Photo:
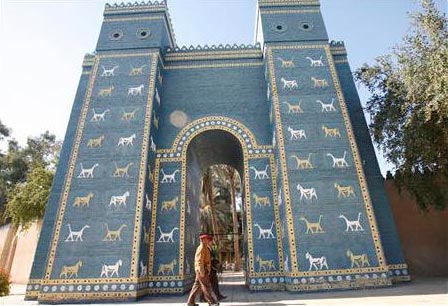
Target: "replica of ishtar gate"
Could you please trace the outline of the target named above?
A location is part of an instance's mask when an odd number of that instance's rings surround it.
[[[343,42],[329,42],[318,0],[258,0],[255,45],[227,45],[181,48],[177,46],[166,2],[133,3],[105,6],[103,23],[94,55],[86,55],[43,225],[25,298],[47,303],[126,301],[153,294],[180,294],[189,290],[194,280],[194,254],[200,230],[199,200],[202,175],[213,164],[227,164],[237,169],[242,181],[241,233],[243,244],[243,269],[248,290],[284,290],[298,292],[390,286],[393,282],[410,280],[383,185],[383,181],[348,62]]]

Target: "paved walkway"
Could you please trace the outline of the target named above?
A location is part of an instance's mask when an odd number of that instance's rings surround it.
[[[419,306],[448,305],[448,278],[437,278],[417,279],[409,283],[398,284],[392,287],[375,289],[342,291],[321,293],[306,293],[302,294],[283,292],[249,292],[244,286],[243,278],[241,274],[225,273],[220,287],[222,292],[229,297],[220,305],[224,306],[247,306],[252,305],[261,306],[265,305],[270,306],[339,306],[362,305],[371,306],[394,305]],[[181,296],[166,296],[150,297],[144,298],[134,303],[121,303],[116,305],[124,306],[127,305],[144,304],[155,306],[179,306],[184,305],[187,299],[187,295]],[[0,298],[0,305],[37,305],[37,302],[24,301],[25,285],[13,285],[10,296]],[[206,306],[206,303],[200,303],[201,306]]]

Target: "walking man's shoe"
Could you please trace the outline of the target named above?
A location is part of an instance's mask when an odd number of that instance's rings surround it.
[[[227,296],[221,295],[218,297],[218,301],[219,301],[223,300],[227,298]]]

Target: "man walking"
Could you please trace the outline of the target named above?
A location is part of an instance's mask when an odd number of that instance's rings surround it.
[[[212,290],[210,282],[211,264],[211,255],[209,247],[212,241],[212,237],[206,233],[202,233],[199,237],[201,242],[196,251],[195,256],[195,269],[196,277],[187,302],[187,306],[198,306],[195,302],[196,296],[201,290],[203,294],[206,301],[212,306],[216,306],[220,305],[216,301],[212,295]]]

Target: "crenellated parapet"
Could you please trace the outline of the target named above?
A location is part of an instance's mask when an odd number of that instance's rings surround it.
[[[95,60],[96,54],[94,53],[89,53],[85,54],[82,65],[83,69],[85,67],[89,67],[93,66]]]
[[[200,45],[195,46],[191,45],[189,47],[185,46],[180,47],[176,46],[175,48],[170,48],[166,49],[167,53],[179,53],[177,52],[185,53],[190,52],[207,51],[230,50],[254,50],[261,51],[261,43],[257,43],[253,45],[251,44],[239,44],[241,45],[233,44],[226,44],[212,45],[208,46],[207,44],[202,46]]]
[[[321,1],[317,0],[258,0],[258,3],[259,7],[270,7],[289,6],[319,6]]]
[[[104,20],[97,47],[97,51],[124,49],[132,49],[159,48],[174,47],[176,43],[174,32],[169,11],[167,5],[167,1],[151,1],[108,4],[105,5],[104,14]]]
[[[117,12],[133,10],[146,10],[151,9],[151,10],[159,8],[164,8],[168,7],[166,1],[160,0],[162,1],[149,1],[147,2],[143,1],[139,3],[138,2],[130,3],[132,2],[123,3],[125,2],[111,4],[107,3],[106,2],[105,8],[105,12]]]
[[[333,56],[334,55],[347,55],[347,53],[344,42],[342,41],[337,41],[334,40],[330,41],[330,50]]]

